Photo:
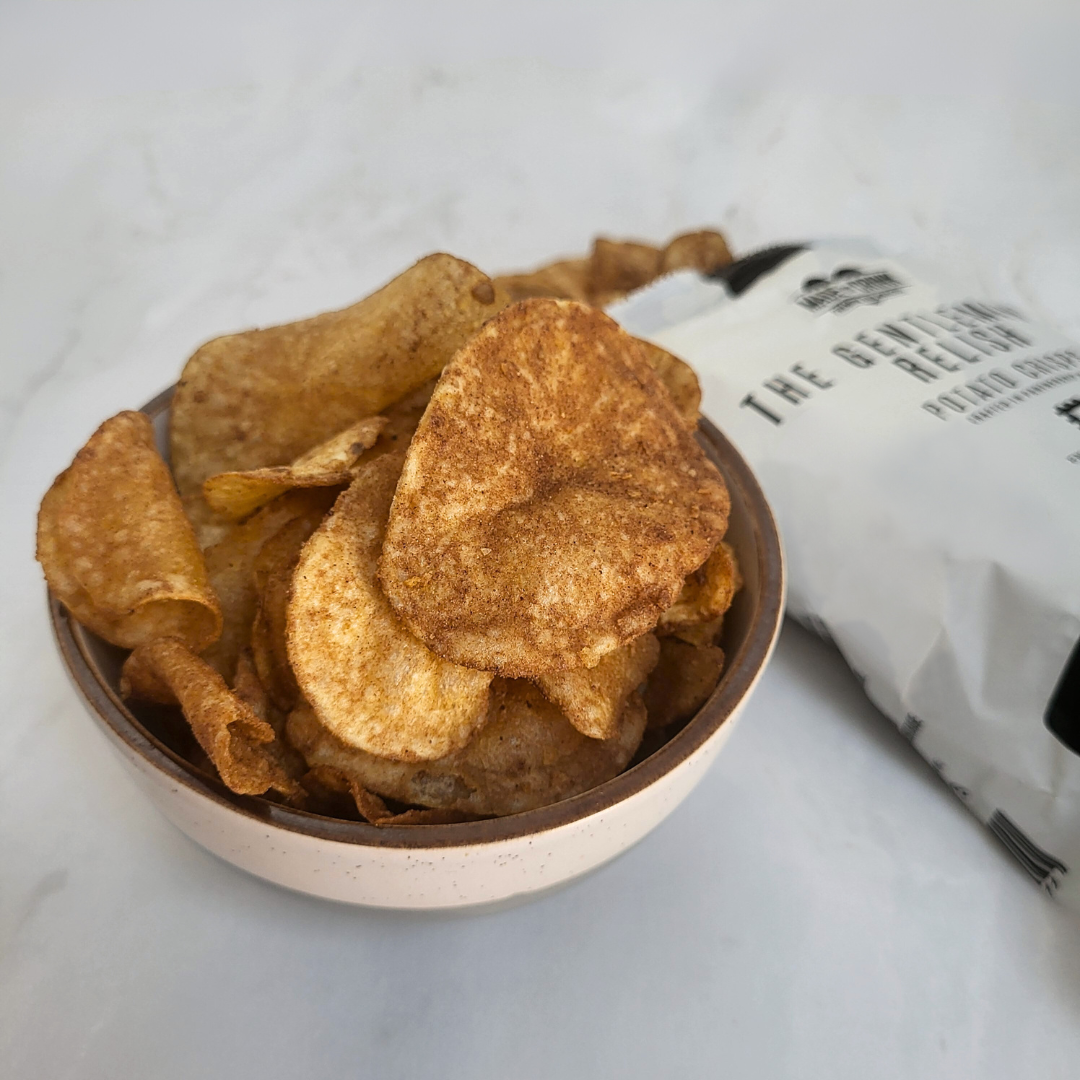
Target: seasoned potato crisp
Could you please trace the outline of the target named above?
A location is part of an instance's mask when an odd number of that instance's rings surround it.
[[[594,668],[579,668],[546,674],[536,680],[546,698],[560,708],[577,730],[591,738],[608,739],[616,735],[620,718],[629,697],[642,684],[658,662],[660,651],[658,639],[652,634],[645,634],[602,658]]]
[[[640,744],[645,728],[645,709],[638,694],[632,695],[622,713],[615,736],[607,740],[590,739],[574,729],[564,715],[529,682],[497,679],[492,686],[490,718],[464,749],[442,759],[416,764],[392,761],[347,746],[328,732],[309,709],[302,706],[289,715],[287,736],[312,764],[332,766],[368,791],[408,803],[481,815],[502,815],[521,812],[569,798],[613,777],[625,768]]]
[[[717,685],[725,660],[723,651],[717,646],[695,646],[674,638],[663,638],[661,642],[660,659],[648,682],[644,697],[648,713],[648,725],[650,729],[662,728],[672,723],[688,719],[702,707]]]
[[[713,230],[702,230],[676,236],[662,249],[643,243],[597,238],[588,257],[556,261],[529,272],[504,275],[493,279],[496,288],[510,302],[541,297],[576,300],[603,307],[648,284],[659,276],[679,270],[692,269],[710,275],[731,263],[732,258],[723,235]]]
[[[657,629],[659,634],[675,634],[693,627],[708,623],[722,616],[730,607],[736,593],[742,586],[742,579],[733,550],[727,542],[721,542],[703,565],[689,575],[675,603],[661,615]]]
[[[710,230],[703,230],[680,235],[671,240],[662,253],[659,264],[659,274],[666,274],[685,269],[691,269],[710,275],[732,263],[733,259],[722,233]]]
[[[742,582],[734,551],[724,540],[730,504],[724,480],[697,442],[701,388],[694,370],[666,350],[625,333],[600,307],[676,269],[713,273],[731,260],[722,235],[706,230],[676,237],[664,247],[598,237],[589,255],[494,279],[449,254],[432,254],[353,306],[286,325],[217,337],[190,357],[171,402],[171,474],[145,415],[126,411],[103,424],[45,496],[38,519],[38,555],[52,591],[88,629],[130,652],[119,685],[147,730],[240,796],[261,795],[313,814],[388,827],[445,824],[533,810],[583,793],[649,756],[706,702],[721,677],[723,618]]]
[[[494,288],[487,276],[469,264],[444,253],[426,257],[378,291],[350,307],[291,324],[225,336],[203,345],[189,360],[177,388],[171,413],[172,465],[181,495],[200,488],[208,477],[224,472],[252,470],[287,464],[360,419],[379,412],[433,377],[496,309]]]
[[[381,456],[362,468],[351,486],[338,500],[331,515],[304,547],[294,574],[287,619],[288,652],[300,689],[323,724],[348,745],[400,761],[428,761],[462,748],[485,719],[491,673],[466,669],[435,655],[400,622],[378,586],[376,572],[388,513],[404,455],[398,451]]]
[[[600,307],[652,281],[660,272],[661,251],[650,245],[629,241],[614,241],[601,237],[595,240],[590,260],[589,272],[591,301]]]
[[[687,424],[691,431],[696,430],[700,414],[701,390],[699,381],[693,369],[682,360],[658,346],[640,339],[635,339],[647,362],[669,393],[676,408]]]
[[[136,648],[124,665],[121,692],[126,697],[162,700],[162,685],[167,686],[179,703],[198,742],[213,763],[226,786],[238,794],[259,795],[272,789],[286,796],[297,795],[300,786],[285,773],[272,749],[275,739],[274,729],[227,687],[219,674],[176,639],[162,638]]]
[[[596,664],[603,656],[649,630],[678,596],[685,576],[704,561],[726,529],[729,500],[722,478],[701,450],[642,355],[638,343],[601,312],[573,302],[534,299],[514,305],[489,322],[446,368],[411,444],[387,526],[380,576],[387,597],[407,626],[436,653],[455,663],[508,676],[534,678],[555,671]]]
[[[198,651],[213,642],[222,632],[222,614],[209,582],[204,561],[165,464],[157,450],[149,417],[127,410],[102,424],[44,496],[38,517],[37,554],[50,588],[80,622],[111,643],[130,648],[162,636],[179,638]]]
[[[263,545],[292,521],[302,517],[314,529],[329,510],[338,493],[336,489],[316,489],[290,491],[269,504],[243,524],[230,526],[225,538],[205,552],[205,561],[211,584],[220,601],[224,617],[224,627],[220,639],[203,652],[203,657],[227,680],[232,680],[239,654],[249,643],[258,604],[258,595],[254,573],[255,561]]]
[[[363,453],[373,446],[388,422],[382,415],[363,419],[296,459],[291,465],[270,467],[242,472],[227,472],[210,477],[203,484],[204,499],[213,511],[231,521],[242,520],[276,497],[293,488],[345,486],[351,479],[352,469]]]

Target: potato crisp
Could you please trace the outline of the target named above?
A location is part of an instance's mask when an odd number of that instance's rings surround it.
[[[493,318],[446,368],[410,447],[390,514],[380,571],[383,590],[403,622],[433,651],[455,663],[508,676],[534,678],[555,671],[595,664],[605,655],[651,629],[680,593],[685,576],[704,561],[726,529],[729,501],[722,478],[702,452],[634,340],[601,312],[578,303],[540,299],[520,302]]]
[[[345,745],[320,724],[310,709],[302,706],[289,715],[287,736],[312,764],[331,766],[368,791],[407,803],[486,816],[518,813],[574,796],[615,776],[624,769],[641,743],[647,719],[640,696],[633,695],[624,707],[614,737],[606,740],[591,739],[578,732],[556,706],[547,701],[537,688],[524,681],[497,679],[492,688],[489,720],[467,746],[456,754],[420,764],[393,761]]]
[[[151,421],[143,413],[126,411],[103,423],[43,498],[38,520],[37,555],[51,589],[79,621],[108,641],[128,649],[161,636],[178,638],[197,651],[213,642],[221,633],[222,617],[216,597],[210,587],[204,562],[167,468],[157,450]]]
[[[220,675],[176,639],[162,638],[136,648],[125,663],[120,691],[127,697],[161,701],[166,699],[164,687],[176,697],[199,744],[213,763],[225,784],[236,793],[257,795],[273,789],[284,795],[296,795],[299,786],[283,770],[273,750],[275,734],[271,726],[259,717],[246,702],[228,689]]]
[[[291,465],[270,467],[242,472],[226,472],[208,478],[203,485],[204,498],[213,511],[230,520],[241,520],[286,491],[297,488],[345,486],[350,480],[353,468],[363,453],[373,445],[389,421],[383,416],[373,416],[361,420],[298,458]]]
[[[495,310],[495,291],[488,277],[471,265],[444,253],[429,255],[375,293],[352,306],[295,323],[220,337],[201,347],[186,364],[172,404],[171,447],[173,469],[181,495],[197,489],[212,475],[287,464],[362,418],[378,413],[434,376]]]
[[[348,745],[395,760],[424,761],[441,757],[463,747],[485,718],[491,673],[466,669],[435,655],[400,622],[378,586],[376,572],[387,517],[404,456],[401,451],[383,456],[364,467],[335,505],[333,513],[305,545],[294,574],[287,618],[288,653],[299,687],[327,729]]]
[[[662,744],[709,699],[723,668],[722,621],[741,582],[735,551],[724,541],[730,502],[724,480],[696,441],[702,390],[692,369],[665,349],[626,334],[599,306],[674,269],[712,272],[730,256],[720,234],[705,231],[677,237],[665,246],[597,238],[590,255],[495,279],[450,254],[431,254],[358,304],[298,322],[216,338],[189,359],[171,404],[172,473],[156,449],[151,421],[142,413],[124,412],[103,424],[44,496],[38,522],[38,554],[51,590],[86,627],[129,653],[119,688],[146,729],[239,796],[261,796],[315,814],[392,827],[441,825],[534,810],[601,785]]]

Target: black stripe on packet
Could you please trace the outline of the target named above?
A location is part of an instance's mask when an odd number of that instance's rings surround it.
[[[1030,875],[1035,880],[1049,893],[1053,894],[1061,883],[1059,875],[1067,874],[1068,869],[1061,861],[1044,851],[1036,845],[1000,810],[995,810],[988,823],[989,828]]]

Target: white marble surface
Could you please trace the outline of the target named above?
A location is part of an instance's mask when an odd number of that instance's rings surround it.
[[[1073,72],[1078,19],[1070,3],[913,5],[909,19],[844,4],[533,5],[230,4],[216,7],[54,1],[0,6],[0,632],[0,671],[8,705],[0,729],[0,1075],[15,1077],[272,1077],[336,1075],[482,1077],[1066,1077],[1080,1068],[1080,927],[1035,890],[870,706],[832,652],[790,627],[758,696],[714,771],[683,808],[625,858],[565,891],[509,912],[438,919],[351,910],[284,893],[217,863],[150,812],[80,708],[53,652],[32,545],[34,509],[43,489],[102,418],[168,385],[195,344],[220,331],[302,315],[356,298],[429,249],[446,248],[494,271],[581,249],[595,231],[657,238],[706,221],[724,226],[738,249],[805,235],[860,234],[980,274],[989,290],[1025,302],[1080,334],[1080,79]]]

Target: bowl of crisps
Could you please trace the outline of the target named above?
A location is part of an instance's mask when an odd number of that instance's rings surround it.
[[[682,802],[720,751],[767,663],[779,632],[785,591],[779,537],[762,490],[738,452],[697,410],[701,395],[691,369],[656,347],[632,338],[589,302],[549,294],[522,298],[461,260],[432,255],[354,307],[294,324],[215,339],[192,356],[179,383],[137,412],[124,412],[103,424],[43,499],[37,538],[59,650],[78,692],[139,786],[165,816],[205,849],[267,881],[328,899],[403,910],[501,903],[547,891],[604,864],[637,842]]]

